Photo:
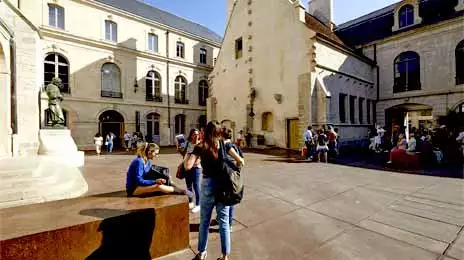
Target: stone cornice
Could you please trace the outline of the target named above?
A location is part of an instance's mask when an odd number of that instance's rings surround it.
[[[222,43],[217,42],[201,37],[197,35],[193,34],[174,28],[168,26],[164,24],[158,23],[149,19],[144,18],[135,14],[119,9],[106,5],[102,3],[91,0],[73,0],[73,1],[92,6],[97,7],[106,11],[114,13],[124,17],[127,19],[131,19],[136,21],[160,28],[161,29],[167,30],[188,38],[193,39],[199,40],[199,41],[213,45],[214,47],[221,48]],[[129,1],[137,1],[135,0],[126,0]]]
[[[168,62],[172,64],[193,68],[193,69],[206,71],[208,73],[212,71],[213,67],[209,66],[204,66],[182,61],[176,59],[170,58],[152,53],[142,51],[129,48],[119,45],[108,42],[95,40],[71,34],[65,31],[60,31],[50,28],[42,26],[40,28],[44,36],[61,40],[72,42],[76,42],[81,44],[94,46],[94,47],[107,49],[113,51],[117,50],[126,52],[143,58],[152,59],[163,62]]]
[[[423,91],[425,90],[417,91],[405,92],[399,93],[395,93],[392,97],[386,98],[380,98],[379,101],[387,101],[391,100],[404,99],[415,98],[432,96],[441,95],[448,95],[457,94],[461,93],[464,94],[464,88],[456,87],[456,89],[450,90],[429,91]]]

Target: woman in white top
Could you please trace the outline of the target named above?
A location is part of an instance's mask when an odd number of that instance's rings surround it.
[[[94,143],[96,148],[96,152],[98,156],[101,154],[101,147],[103,144],[103,137],[99,134],[101,133],[97,133],[94,137]]]

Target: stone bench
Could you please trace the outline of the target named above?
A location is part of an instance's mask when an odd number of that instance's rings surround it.
[[[185,196],[169,195],[144,198],[127,198],[124,191],[112,193],[43,203],[11,208],[0,209],[0,259],[32,259],[41,260],[58,259],[62,260],[105,259],[147,259],[163,256],[187,248],[189,244],[189,220],[188,201]]]

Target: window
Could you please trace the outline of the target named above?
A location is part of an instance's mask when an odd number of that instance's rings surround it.
[[[345,110],[346,106],[345,104],[346,100],[346,96],[348,95],[340,93],[339,96],[339,112],[340,122],[342,123],[346,123],[346,112]]]
[[[181,76],[177,76],[175,80],[175,103],[178,104],[188,104],[188,102],[186,99],[186,90],[187,82],[185,78]]]
[[[117,42],[117,25],[116,23],[112,21],[106,20],[105,23],[105,40],[115,42]]]
[[[200,51],[200,63],[203,64],[207,64],[207,50],[203,48],[201,48]]]
[[[70,93],[69,82],[69,65],[67,59],[62,56],[58,54],[54,53],[47,55],[44,61],[44,84],[45,86],[51,83],[53,78],[57,77],[61,79],[62,83],[61,90],[62,93]]]
[[[208,95],[208,84],[206,80],[201,80],[199,83],[199,105],[202,106],[206,106]]]
[[[262,114],[262,130],[265,131],[272,131],[273,121],[273,116],[271,112],[266,112]]]
[[[176,56],[182,58],[186,57],[183,55],[185,54],[184,51],[185,47],[184,49],[184,43],[180,42],[177,42],[176,52]]]
[[[455,53],[456,63],[456,85],[464,84],[464,40],[457,45]]]
[[[51,26],[57,28],[64,29],[64,8],[56,5],[49,4],[48,6],[49,16],[49,26]]]
[[[395,93],[408,91],[419,90],[421,89],[420,78],[420,59],[418,54],[412,51],[401,53],[395,60],[395,75],[393,92]]]
[[[176,135],[181,134],[185,134],[185,124],[186,116],[182,114],[180,114],[175,116],[175,133]]]
[[[158,36],[154,34],[150,33],[148,35],[148,49],[153,52],[158,52]]]
[[[364,100],[366,99],[362,98],[359,98],[358,101],[358,107],[359,119],[359,123],[362,124],[363,124],[363,110]]]
[[[201,115],[198,119],[198,124],[199,128],[198,126],[199,129],[204,128],[202,129],[206,128],[207,123],[207,119],[206,115]]]
[[[367,123],[370,124],[371,122],[371,100],[366,100],[367,115],[366,120],[367,118]]]
[[[146,80],[146,100],[149,101],[153,101],[162,102],[161,91],[161,77],[159,73],[155,71],[150,71],[147,73]]]
[[[105,63],[101,69],[101,96],[104,97],[118,98],[122,98],[121,85],[121,75],[119,67],[115,64],[111,63]]]
[[[147,135],[153,142],[153,136],[159,136],[160,134],[160,115],[156,113],[150,113],[147,117]]]
[[[413,6],[409,5],[404,5],[399,11],[399,28],[401,28],[409,26],[414,24],[414,10]]]
[[[240,38],[235,41],[235,58],[238,59],[242,57],[243,53],[243,43],[242,38]]]
[[[464,102],[460,104],[456,107],[455,112],[459,114],[462,114],[460,113],[464,114]]]
[[[350,96],[349,100],[350,110],[350,123],[354,124],[355,122],[355,103],[356,97],[354,96]]]

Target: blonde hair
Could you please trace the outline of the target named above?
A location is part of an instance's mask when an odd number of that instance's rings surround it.
[[[146,163],[148,159],[148,154],[154,152],[159,152],[160,149],[158,145],[154,143],[143,142],[139,142],[137,145],[137,156],[141,157]]]

